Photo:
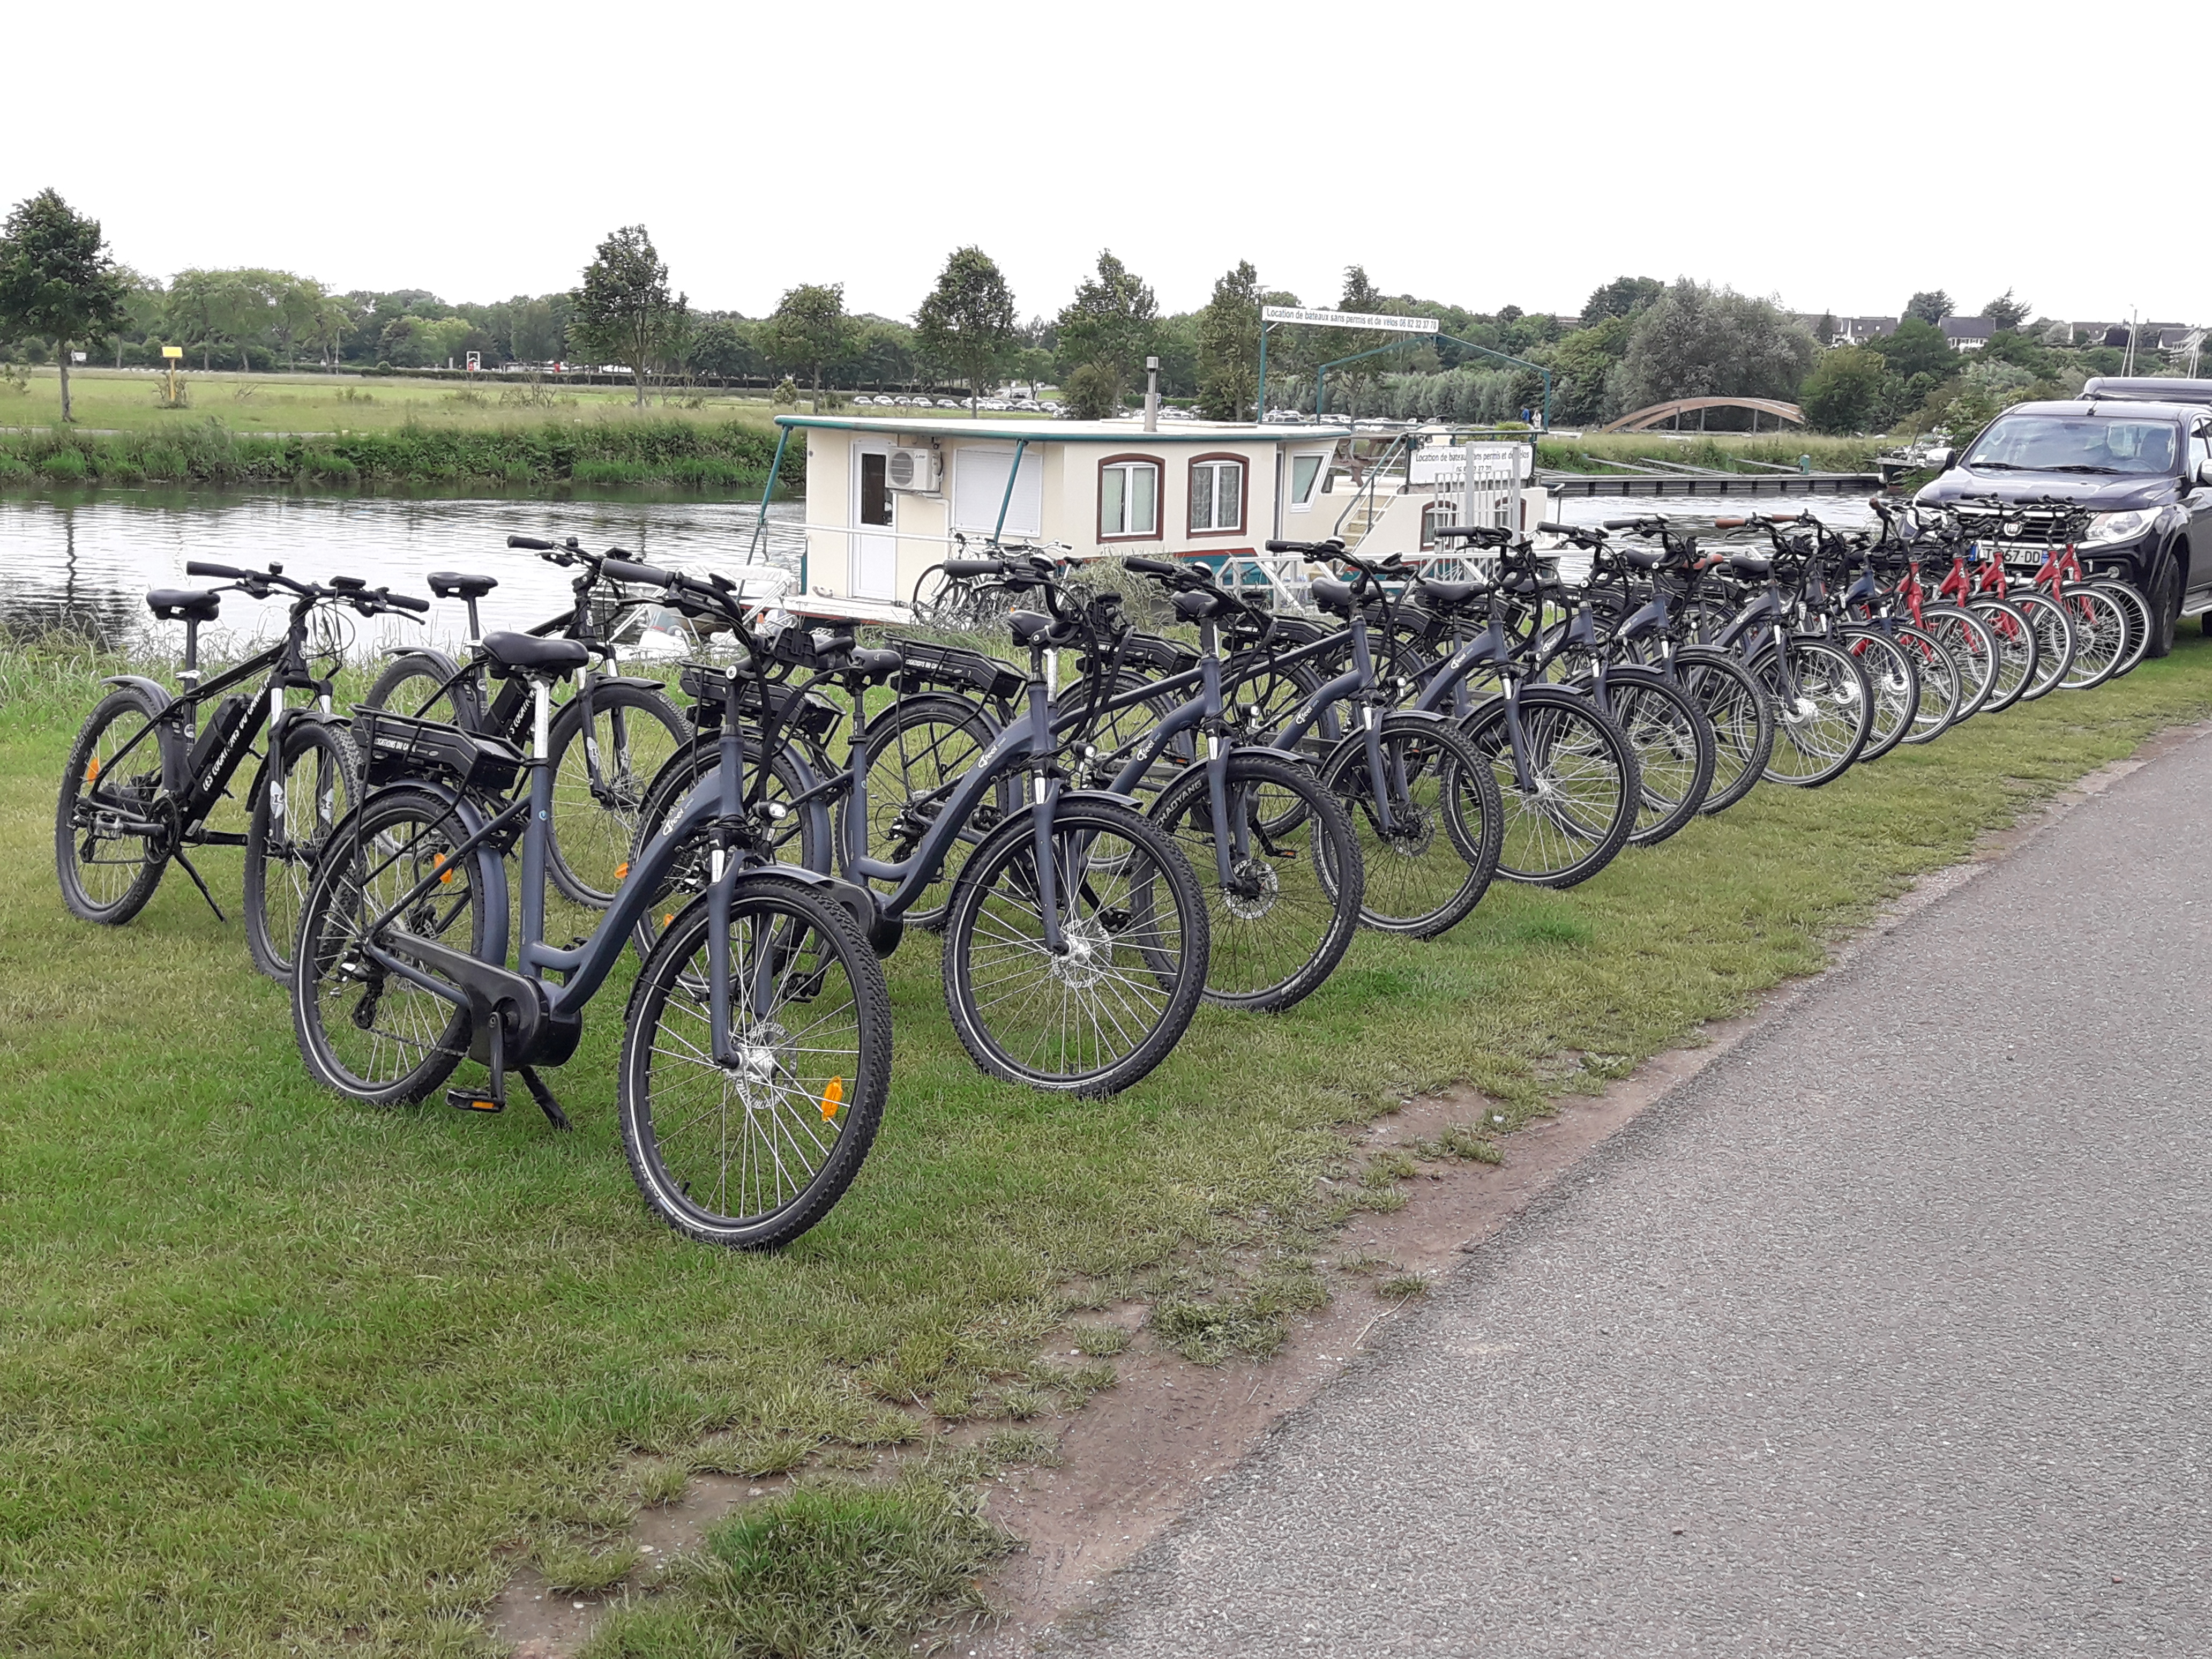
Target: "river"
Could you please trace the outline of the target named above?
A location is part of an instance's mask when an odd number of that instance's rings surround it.
[[[573,535],[595,550],[616,544],[647,561],[727,571],[744,562],[760,512],[759,503],[653,499],[477,499],[114,489],[82,496],[0,499],[0,629],[31,633],[64,628],[111,642],[174,647],[182,629],[155,626],[143,605],[148,587],[204,584],[185,574],[190,559],[258,568],[274,561],[305,580],[351,574],[413,595],[428,595],[427,573],[449,569],[495,575],[501,585],[482,605],[485,628],[526,628],[566,607],[571,574],[504,544],[510,532],[556,539]],[[1865,501],[1849,496],[1743,498],[1568,496],[1555,509],[1568,522],[1584,524],[1655,512],[1694,525],[1723,514],[1810,507],[1826,522],[1853,527],[1873,522]],[[282,623],[283,601],[257,602],[227,594],[222,629],[210,632],[214,647],[264,637]],[[373,626],[372,647],[424,636],[449,645],[465,630],[459,605],[441,602],[425,629],[387,617]],[[795,570],[800,552],[802,501],[771,502],[763,553],[771,562]]]

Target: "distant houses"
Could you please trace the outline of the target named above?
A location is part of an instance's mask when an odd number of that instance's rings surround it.
[[[1801,319],[1818,335],[1825,324],[1832,327],[1825,344],[1862,345],[1894,333],[1901,319],[1895,316],[1840,316],[1800,313]],[[2126,347],[2130,324],[2092,321],[2040,325],[2039,335],[2048,339],[2057,327],[2067,330],[2067,338],[2052,343]],[[1982,349],[1999,329],[1997,323],[1983,317],[1947,316],[1938,325],[1952,349],[1963,353]],[[2172,353],[2190,351],[2199,331],[2190,325],[2147,322],[2137,325],[2136,348]]]

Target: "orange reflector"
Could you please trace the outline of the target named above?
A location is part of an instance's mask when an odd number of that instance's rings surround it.
[[[832,1078],[825,1089],[820,1103],[823,1117],[826,1121],[834,1119],[841,1108],[843,1097],[843,1086],[842,1076]]]
[[[433,868],[441,884],[450,884],[454,877],[455,871],[449,867],[450,859],[446,855],[439,855],[434,861]]]
[[[630,866],[628,860],[623,860],[618,864],[614,873],[616,878],[618,882],[625,878],[629,872]]]
[[[101,763],[98,756],[90,758],[86,775],[87,782],[96,781],[101,769]]]
[[[481,1111],[496,1112],[501,1109],[500,1103],[496,1101],[487,1099],[473,1099],[469,1102],[471,1109]]]

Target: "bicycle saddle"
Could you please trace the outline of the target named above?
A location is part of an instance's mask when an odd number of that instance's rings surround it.
[[[1659,568],[1663,556],[1656,551],[1631,548],[1616,549],[1618,557],[1634,568],[1648,571]]]
[[[1183,620],[1191,622],[1232,612],[1239,608],[1233,600],[1224,595],[1201,590],[1179,592],[1173,596],[1171,602],[1174,609]]]
[[[1042,641],[1053,628],[1054,620],[1048,615],[1030,611],[1017,611],[1010,614],[1008,620],[1014,643],[1018,647],[1025,647]]]
[[[1487,590],[1486,584],[1477,580],[1449,580],[1423,576],[1415,584],[1416,595],[1424,603],[1442,610],[1455,609],[1466,605]]]
[[[468,600],[479,599],[498,586],[497,579],[486,575],[441,571],[429,573],[426,580],[433,594],[442,599],[459,598]]]
[[[1310,582],[1310,591],[1316,605],[1324,611],[1341,617],[1349,617],[1352,605],[1353,587],[1349,581],[1327,577],[1316,577]]]
[[[157,589],[148,592],[146,601],[154,616],[163,620],[187,620],[203,622],[215,619],[219,611],[220,594],[213,591],[179,589]]]
[[[1751,579],[1764,579],[1771,573],[1772,560],[1766,556],[1750,554],[1735,554],[1727,556],[1726,564],[1730,572],[1737,576]]]
[[[523,673],[557,676],[574,672],[588,663],[591,654],[587,647],[580,641],[555,638],[541,638],[520,632],[505,631],[487,635],[482,644],[495,674],[504,676]]]

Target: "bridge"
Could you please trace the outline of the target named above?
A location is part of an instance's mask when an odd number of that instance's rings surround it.
[[[1600,428],[1605,432],[1628,432],[1647,430],[1671,419],[1679,430],[1681,416],[1694,412],[1699,416],[1698,429],[1704,429],[1704,412],[1716,408],[1748,410],[1753,416],[1753,432],[1758,431],[1759,415],[1771,415],[1780,422],[1804,425],[1804,416],[1799,405],[1774,399],[1752,398],[1698,397],[1680,398],[1648,406],[1624,416]]]

